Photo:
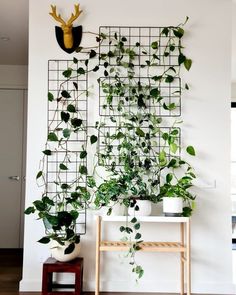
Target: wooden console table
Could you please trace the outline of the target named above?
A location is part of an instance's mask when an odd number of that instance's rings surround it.
[[[143,242],[139,244],[141,251],[152,252],[171,252],[180,253],[180,294],[183,295],[185,290],[184,283],[185,285],[185,265],[186,267],[186,294],[191,295],[191,268],[190,245],[190,218],[186,217],[173,217],[151,216],[147,216],[143,217],[136,217],[140,222],[165,223],[180,223],[180,237],[179,241],[171,242],[161,242],[155,241]],[[104,251],[127,251],[129,248],[129,242],[115,241],[108,241],[102,240],[101,236],[101,232],[102,222],[126,222],[126,216],[96,216],[97,235],[96,238],[96,266],[95,291],[95,295],[99,295],[100,279],[100,253]],[[133,219],[129,216],[129,220]]]

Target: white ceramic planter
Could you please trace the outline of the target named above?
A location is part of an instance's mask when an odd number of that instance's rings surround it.
[[[164,197],[163,200],[163,212],[165,216],[181,216],[181,215],[183,211],[183,199],[178,197]]]
[[[114,203],[116,204],[112,205],[112,209],[111,216],[123,216],[125,211],[125,206],[118,203]]]
[[[50,244],[50,246],[52,257],[56,259],[57,261],[64,262],[70,261],[78,257],[80,252],[81,247],[81,243],[75,244],[75,248],[72,253],[68,254],[63,253],[68,246],[69,244],[68,240],[67,242],[66,240],[65,245],[61,245],[57,242],[56,241],[52,241]]]
[[[128,212],[129,215],[132,216],[147,216],[151,215],[152,208],[151,203],[152,205],[151,201],[145,200],[136,200],[136,204],[138,205],[139,209],[140,210],[136,211],[135,212],[134,207],[129,207]]]

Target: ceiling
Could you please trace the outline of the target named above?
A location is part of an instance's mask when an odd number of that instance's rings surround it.
[[[0,0],[0,65],[28,65],[28,0]]]

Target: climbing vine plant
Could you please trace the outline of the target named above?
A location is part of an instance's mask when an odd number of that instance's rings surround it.
[[[189,71],[193,62],[186,54],[181,42],[185,33],[184,28],[185,23],[175,26],[153,28],[111,27],[100,27],[100,34],[94,34],[97,44],[92,48],[79,47],[77,51],[83,60],[75,58],[67,64],[67,68],[62,73],[62,78],[55,91],[48,91],[49,107],[49,120],[48,137],[40,170],[37,175],[37,179],[44,188],[42,199],[34,201],[32,206],[26,209],[26,214],[38,212],[39,219],[43,219],[47,234],[39,241],[47,244],[52,238],[63,244],[67,239],[77,243],[76,222],[80,211],[87,207],[99,208],[107,206],[109,215],[115,203],[123,204],[127,208],[131,207],[138,211],[137,199],[149,200],[156,203],[162,200],[163,196],[179,196],[185,200],[184,216],[191,215],[195,197],[189,190],[195,177],[192,166],[182,158],[185,153],[195,156],[194,146],[181,147],[181,98],[183,91],[189,90],[189,85],[182,82],[181,72],[183,68]],[[139,220],[134,216],[119,229],[124,235],[123,239],[130,242],[129,256],[133,271],[140,279],[145,271],[136,261],[135,254],[140,248],[142,237]],[[97,77],[99,88],[99,118],[88,135],[88,124],[86,108],[90,90],[83,86],[83,80],[92,73]],[[94,156],[97,160],[93,166],[93,173],[89,173],[87,165],[88,147],[95,144],[97,148]],[[96,179],[97,167],[104,167],[108,177]],[[57,168],[50,181],[48,177],[50,162],[56,162]],[[49,192],[49,185],[55,186],[55,191]],[[51,160],[56,155],[56,161]],[[68,250],[73,250],[73,246]]]

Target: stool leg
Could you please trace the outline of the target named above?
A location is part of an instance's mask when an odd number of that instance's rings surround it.
[[[52,281],[53,273],[49,272],[48,273],[48,269],[45,265],[43,268],[43,272],[42,287],[42,295],[47,295],[49,291],[50,293],[52,290]]]
[[[95,295],[99,295],[100,275],[100,250],[101,232],[101,217],[99,216],[97,216],[97,229],[96,246],[96,259],[95,276]]]
[[[75,276],[75,294],[77,295],[81,295],[82,293],[82,282],[83,278],[82,275],[82,270],[80,267],[80,269],[76,271]]]
[[[184,254],[182,251],[180,254],[180,294],[183,295],[184,295]],[[181,245],[184,246],[184,224],[182,223],[180,223],[181,242]]]

